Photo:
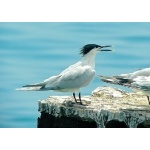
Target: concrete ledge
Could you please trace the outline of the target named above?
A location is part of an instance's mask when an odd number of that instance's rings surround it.
[[[125,128],[150,127],[150,106],[147,101],[146,97],[139,94],[131,93],[127,93],[121,90],[110,87],[104,87],[95,89],[92,93],[92,96],[82,96],[82,100],[84,104],[83,106],[75,103],[72,96],[51,96],[47,99],[38,101],[39,107],[39,111],[41,112],[41,116],[38,119],[38,127],[49,127],[53,128],[60,127],[67,128],[71,127],[75,128],[79,128],[83,127],[88,128]]]

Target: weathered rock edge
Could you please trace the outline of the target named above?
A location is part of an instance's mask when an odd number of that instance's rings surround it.
[[[39,110],[42,114],[43,112],[51,115],[57,118],[65,117],[78,119],[89,122],[95,121],[97,125],[97,128],[102,128],[107,127],[107,126],[110,122],[115,121],[122,123],[124,123],[127,127],[131,128],[144,127],[150,127],[150,106],[147,101],[146,97],[136,93],[127,93],[121,90],[109,87],[101,87],[103,88],[99,88],[95,89],[92,93],[92,96],[82,96],[82,100],[84,104],[83,106],[75,103],[72,96],[50,96],[48,99],[44,100],[38,100]],[[113,124],[113,126],[108,126],[111,127],[118,127],[117,125]]]

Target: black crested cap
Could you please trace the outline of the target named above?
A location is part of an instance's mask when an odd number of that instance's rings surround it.
[[[88,44],[86,45],[81,49],[80,54],[84,55],[83,56],[87,54],[89,52],[94,48],[96,48],[101,47],[101,46],[94,44]]]

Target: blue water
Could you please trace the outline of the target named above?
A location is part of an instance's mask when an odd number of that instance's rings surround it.
[[[118,74],[131,72],[139,68],[148,67],[150,66],[149,62],[150,46],[150,23],[0,23],[0,85],[0,127],[19,128],[32,128],[37,127],[37,119],[40,114],[38,111],[38,101],[46,98],[51,95],[72,95],[69,93],[56,93],[52,91],[42,92],[15,91],[15,89],[27,84],[39,82],[53,75],[56,75],[71,64],[72,64],[81,59],[79,52],[80,48],[86,44],[91,43],[102,45],[114,45],[115,52],[99,53],[96,58],[96,68],[97,74],[106,75],[118,75]],[[96,77],[93,82],[82,90],[82,95],[90,95],[92,90],[99,86],[109,85],[110,84],[103,83]]]

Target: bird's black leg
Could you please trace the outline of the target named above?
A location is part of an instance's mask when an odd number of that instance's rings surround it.
[[[149,105],[150,105],[150,97],[148,95],[147,97],[148,101]]]
[[[73,96],[76,103],[78,103],[76,97],[75,98],[75,93],[73,93]]]
[[[79,93],[79,97],[80,103],[82,106],[83,104],[81,100],[81,93]]]

